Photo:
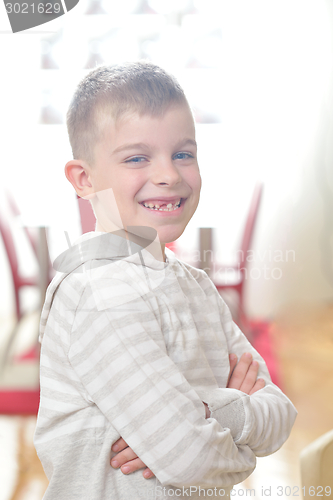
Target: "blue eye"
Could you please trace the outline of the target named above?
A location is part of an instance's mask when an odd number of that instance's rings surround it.
[[[174,157],[174,159],[182,160],[190,158],[193,158],[193,155],[189,153],[184,152],[181,152],[177,153]]]
[[[135,157],[130,158],[124,162],[127,163],[141,163],[141,162],[146,160],[146,158],[145,157],[141,157],[137,156]]]

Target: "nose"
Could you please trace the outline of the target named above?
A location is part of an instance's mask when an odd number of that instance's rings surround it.
[[[152,167],[151,181],[156,185],[172,187],[181,182],[182,182],[182,178],[181,174],[179,170],[171,158],[160,158]]]

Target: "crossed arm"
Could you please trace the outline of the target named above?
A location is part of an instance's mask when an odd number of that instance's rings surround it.
[[[265,386],[265,382],[262,378],[257,379],[259,363],[253,360],[251,353],[244,353],[239,360],[235,354],[229,354],[230,368],[229,377],[227,387],[231,389],[237,389],[249,395],[253,394]],[[153,473],[127,444],[123,438],[119,438],[113,445],[111,449],[117,454],[111,459],[111,466],[116,469],[120,467],[123,474],[129,474],[140,469],[144,469],[143,473],[143,477],[148,479],[154,476]],[[206,418],[210,418],[210,411],[207,404],[204,402],[206,413]]]
[[[82,296],[82,305],[73,322],[67,353],[70,364],[84,389],[87,401],[94,403],[123,439],[118,450],[112,449],[113,460],[119,458],[118,464],[111,463],[123,473],[136,471],[148,468],[155,474],[161,484],[184,485],[216,485],[229,486],[246,478],[254,469],[257,456],[265,456],[277,450],[287,438],[296,415],[292,404],[271,381],[264,362],[233,323],[229,312],[224,303],[219,304],[207,293],[207,312],[213,314],[213,323],[220,319],[222,325],[218,330],[218,344],[224,347],[224,352],[234,353],[243,361],[228,383],[225,370],[231,367],[225,357],[220,387],[203,386],[193,387],[167,354],[163,334],[150,305],[140,297],[132,299],[130,310],[127,303],[119,304],[109,309],[99,287],[98,304],[94,295],[98,279]],[[249,372],[250,358],[243,380],[237,382],[246,352],[251,353],[255,362]],[[267,383],[250,395],[246,393],[253,391],[258,373]],[[246,388],[253,369],[255,373],[251,387]],[[207,407],[202,403],[208,403],[212,418],[208,418]],[[220,311],[220,318],[216,313],[216,305]],[[121,290],[126,292],[126,282]],[[123,469],[127,464],[131,470]],[[91,321],[86,321],[88,313]],[[208,299],[213,301],[212,308]],[[200,296],[200,305],[204,298]],[[128,286],[130,293],[133,286]]]

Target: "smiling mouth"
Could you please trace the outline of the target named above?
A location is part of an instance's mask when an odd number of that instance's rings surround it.
[[[182,197],[179,200],[174,203],[153,202],[144,202],[140,203],[141,205],[150,210],[171,212],[178,209],[181,205],[183,201]]]

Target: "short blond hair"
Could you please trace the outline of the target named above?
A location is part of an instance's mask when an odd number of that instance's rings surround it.
[[[105,125],[110,117],[115,120],[127,112],[135,112],[141,115],[149,114],[153,116],[162,115],[171,104],[182,104],[189,105],[182,88],[174,76],[155,64],[145,61],[139,61],[115,66],[107,65],[100,66],[90,72],[82,80],[78,85],[74,94],[67,113],[67,126],[74,159],[86,160],[92,166],[94,159],[93,149],[96,143],[102,138]]]

